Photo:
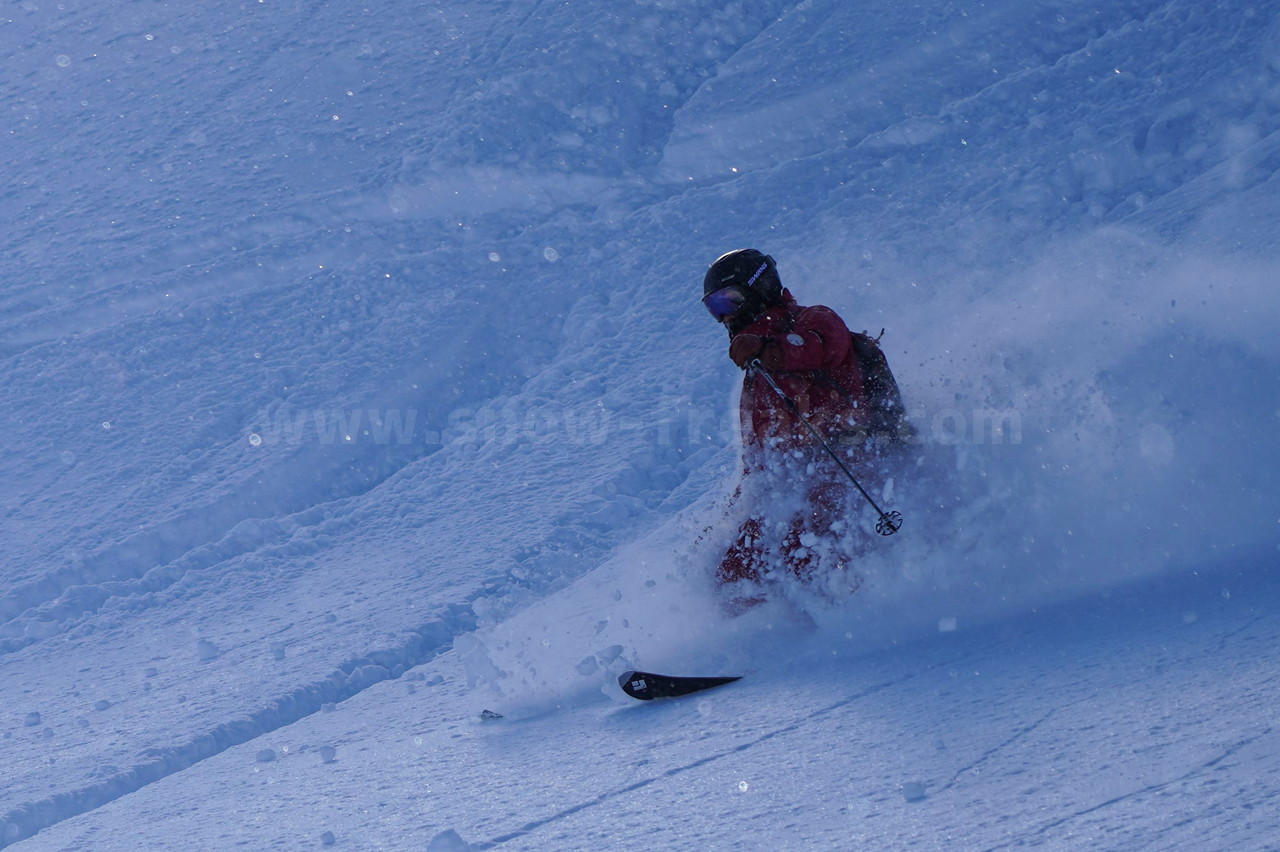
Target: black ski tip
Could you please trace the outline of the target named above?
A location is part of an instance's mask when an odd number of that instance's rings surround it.
[[[639,700],[649,700],[676,697],[709,689],[739,680],[741,676],[686,677],[665,675],[640,671],[628,671],[618,677],[619,685],[626,694]]]

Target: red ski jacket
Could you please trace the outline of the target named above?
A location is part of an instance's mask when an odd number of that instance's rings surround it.
[[[766,346],[776,347],[776,364],[770,374],[806,417],[831,444],[860,444],[870,432],[895,432],[902,423],[902,405],[897,386],[875,341],[866,335],[852,334],[836,312],[824,306],[801,307],[786,289],[781,301],[738,332],[763,337]],[[770,451],[812,448],[818,443],[804,423],[799,422],[761,375],[747,371],[740,401],[740,416],[747,466],[760,467],[766,463]]]

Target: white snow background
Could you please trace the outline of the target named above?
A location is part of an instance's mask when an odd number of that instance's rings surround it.
[[[1164,0],[871,3],[750,0],[380,3],[26,1],[0,9],[0,418],[0,845],[26,850],[791,848],[1269,849],[1280,845],[1280,586],[1273,577],[1280,543],[1280,297],[1280,2]],[[919,467],[871,489],[907,517],[901,534],[875,542],[853,597],[797,589],[735,620],[718,607],[710,574],[734,527],[723,506],[736,481],[734,369],[698,298],[704,266],[723,250],[751,245],[771,253],[802,304],[825,303],[882,340],[926,444]],[[622,696],[613,678],[628,666],[746,678],[698,697],[644,705]]]

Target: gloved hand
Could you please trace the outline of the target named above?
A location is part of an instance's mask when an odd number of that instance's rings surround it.
[[[742,369],[746,369],[752,360],[759,359],[762,367],[771,371],[777,369],[780,363],[780,352],[777,344],[771,339],[751,334],[739,334],[732,338],[730,345],[729,354],[732,361]]]

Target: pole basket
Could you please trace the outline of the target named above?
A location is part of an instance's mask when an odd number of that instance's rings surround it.
[[[883,536],[893,535],[901,528],[903,521],[903,517],[901,513],[895,510],[882,514],[878,520],[875,528],[877,533]]]

